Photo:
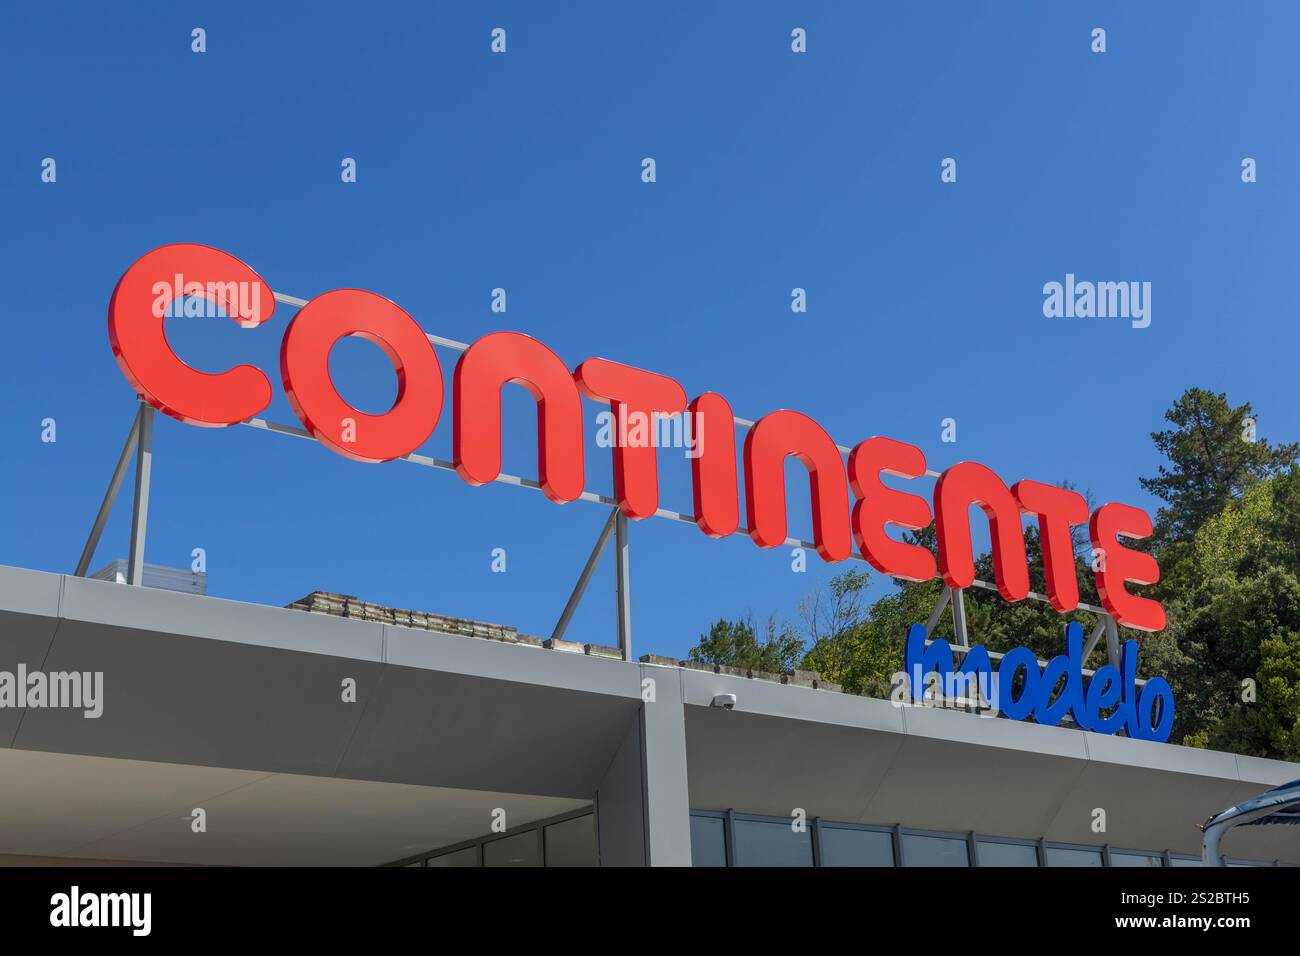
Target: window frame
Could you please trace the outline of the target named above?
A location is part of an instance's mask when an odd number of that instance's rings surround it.
[[[898,841],[895,827],[879,825],[846,823],[837,821],[829,821],[819,816],[813,819],[813,835],[814,867],[819,868],[824,867],[822,847],[822,830],[853,830],[890,834],[891,858],[890,868],[899,868]]]
[[[982,866],[979,860],[978,847],[980,842],[1009,845],[1034,847],[1035,851],[1035,868],[1045,868],[1045,857],[1042,839],[1035,839],[1004,837],[972,832],[971,837],[971,854],[972,866],[978,868]]]
[[[1052,867],[1047,861],[1047,850],[1054,849],[1077,850],[1097,853],[1101,860],[1101,868],[1107,868],[1109,864],[1107,853],[1107,845],[1067,843],[1043,840],[1041,844],[1044,863],[1044,868],[1069,868],[1067,867]]]
[[[792,822],[793,817],[744,813],[728,810],[726,814],[726,825],[725,830],[728,849],[727,868],[736,867],[734,850],[735,844],[735,825],[736,821],[767,823],[784,825],[788,828]],[[816,852],[815,831],[815,824],[817,817],[806,820],[811,860],[810,868],[820,868],[820,863]]]
[[[903,842],[903,836],[917,836],[947,839],[962,843],[966,849],[967,859],[966,868],[972,868],[974,864],[971,853],[971,832],[936,830],[906,827],[896,825],[896,854],[897,866],[902,867],[908,866],[906,859]]]

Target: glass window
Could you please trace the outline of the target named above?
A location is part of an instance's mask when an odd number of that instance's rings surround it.
[[[1111,867],[1163,867],[1163,860],[1160,855],[1115,851],[1111,851]]]
[[[981,840],[977,842],[978,862],[979,867],[1038,867],[1037,847],[1033,845],[1018,844]]]
[[[909,867],[966,867],[970,865],[967,842],[965,838],[903,833],[902,838],[902,854],[905,865]]]
[[[890,867],[895,865],[892,834],[888,832],[822,825],[820,831],[821,865],[825,867]]]
[[[428,867],[478,867],[477,847],[471,846],[462,849],[431,858],[427,862]]]
[[[734,819],[733,826],[735,845],[733,853],[735,866],[791,867],[809,867],[813,865],[811,835],[807,827],[801,833],[793,829],[792,822],[783,822]]]
[[[550,867],[593,867],[597,865],[597,853],[594,814],[585,815],[547,826],[544,831],[545,847],[545,866]]]
[[[690,827],[692,867],[726,867],[724,820],[720,817],[696,815],[692,814],[690,818]]]
[[[484,867],[535,867],[540,865],[537,834],[536,830],[531,830],[485,843],[483,847]]]
[[[1045,849],[1046,862],[1049,867],[1102,867],[1103,863],[1101,848],[1084,848],[1054,847],[1049,845]]]
[[[1202,865],[1202,861],[1198,858],[1170,856],[1170,867],[1198,867]]]

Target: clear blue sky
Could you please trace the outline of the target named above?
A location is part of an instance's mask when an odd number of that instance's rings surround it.
[[[908,4],[357,4],[9,4],[0,49],[5,104],[0,163],[0,286],[6,294],[0,563],[71,572],[135,407],[107,344],[105,310],[115,280],[138,255],[165,242],[200,241],[239,255],[280,291],[304,297],[348,285],[390,296],[432,332],[466,341],[503,327],[538,336],[572,365],[597,354],[675,376],[691,394],[717,389],[747,418],[784,406],[812,414],[844,445],[877,433],[920,444],[935,467],[979,459],[1007,479],[1073,480],[1099,497],[1155,507],[1136,482],[1158,464],[1148,436],[1173,398],[1193,384],[1255,402],[1261,435],[1283,441],[1300,435],[1296,397],[1297,7],[1294,3]],[[548,635],[605,515],[503,486],[473,489],[454,476],[398,462],[363,466],[306,442],[245,429],[201,430],[158,417],[148,561],[188,567],[192,547],[207,549],[211,594],[280,605],[315,589],[500,622]],[[838,571],[812,556],[807,574],[792,574],[787,552],[762,552],[743,537],[715,543],[687,525],[650,519],[631,528],[636,650],[682,655],[709,621],[750,610],[794,615],[800,597]],[[176,350],[205,371],[251,360],[277,383],[270,418],[294,422],[275,371],[285,308],[263,329],[244,332],[224,320],[170,324]],[[1041,286],[1065,276],[1153,283],[1153,324],[1140,331],[1117,319],[1045,319]],[[390,368],[377,348],[352,340],[335,351],[341,390],[366,411],[380,411],[396,392]],[[531,400],[509,389],[506,470],[536,474]],[[570,636],[614,644],[610,562],[594,582]],[[689,470],[675,457],[662,465],[664,505],[690,511]],[[95,562],[125,556],[129,497],[120,501]],[[608,453],[588,455],[588,489],[609,491]],[[791,533],[810,535],[806,491],[792,503]],[[427,451],[449,458],[451,422],[447,413]],[[489,53],[489,30],[507,29],[508,53]],[[808,289],[808,313],[790,313],[790,289]],[[489,311],[490,289],[507,289],[508,314]],[[357,159],[359,182],[340,183],[341,158]],[[939,182],[942,158],[958,160],[958,183]],[[808,29],[808,53],[790,52],[793,27]],[[192,27],[207,29],[208,53],[190,52]],[[943,418],[958,419],[958,443],[940,443]],[[1240,161],[1258,160],[1259,182],[1241,183]],[[40,182],[42,158],[57,159],[58,183]],[[508,573],[490,572],[492,548],[507,549]],[[644,156],[657,159],[658,183],[640,182]],[[1090,53],[1090,32],[1105,27],[1108,52]],[[40,442],[43,418],[57,419],[57,443]]]

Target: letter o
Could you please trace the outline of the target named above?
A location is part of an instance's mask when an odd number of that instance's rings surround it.
[[[369,291],[339,288],[322,294],[304,305],[287,328],[281,345],[280,364],[285,393],[296,415],[313,436],[338,453],[358,461],[382,462],[408,455],[426,441],[437,426],[443,402],[443,378],[435,350],[424,332],[406,312],[389,300]],[[377,416],[360,412],[345,401],[334,386],[328,368],[330,352],[337,341],[348,336],[357,336],[378,345],[392,362],[398,381],[397,399],[390,410]],[[355,423],[350,440],[345,440],[345,419]]]
[[[1022,646],[1013,649],[1004,655],[998,667],[998,706],[1002,714],[1011,719],[1024,719],[1033,711],[1039,695],[1040,673],[1036,656],[1031,649]],[[1023,668],[1025,675],[1025,685],[1019,698],[1015,698],[1013,687],[1016,671]]]
[[[1167,681],[1161,677],[1153,677],[1148,679],[1139,696],[1136,711],[1137,735],[1141,738],[1161,742],[1167,741],[1173,726],[1175,710],[1173,692]],[[1153,727],[1152,721],[1157,705],[1159,709],[1159,718]]]

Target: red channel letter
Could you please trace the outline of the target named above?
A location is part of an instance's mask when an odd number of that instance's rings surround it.
[[[1135,629],[1154,632],[1165,628],[1166,616],[1163,606],[1156,600],[1130,594],[1125,587],[1125,583],[1152,584],[1158,582],[1160,575],[1158,564],[1154,556],[1125,547],[1118,542],[1118,536],[1142,539],[1154,533],[1151,519],[1143,509],[1119,503],[1108,503],[1095,510],[1090,521],[1090,536],[1093,547],[1100,551],[1095,574],[1098,592],[1104,607],[1119,624]]]
[[[1029,578],[1020,519],[1020,508],[1012,494],[994,472],[979,463],[968,461],[949,467],[938,480],[934,491],[940,574],[950,588],[958,589],[970,587],[975,575],[969,520],[969,505],[977,504],[989,519],[996,586],[1003,598],[1010,602],[1020,601],[1029,594]]]
[[[682,413],[686,408],[686,394],[680,385],[671,378],[600,358],[592,358],[580,364],[573,374],[581,393],[592,399],[608,401],[614,414],[614,439],[613,450],[615,497],[627,518],[640,519],[653,515],[658,508],[659,495],[657,473],[657,413]],[[637,418],[644,427],[645,442],[634,444],[625,440],[630,433],[637,433]],[[629,416],[637,416],[629,429]]]
[[[929,526],[932,513],[926,499],[888,487],[880,479],[881,473],[911,479],[923,475],[927,469],[924,453],[915,446],[884,437],[877,436],[860,442],[849,455],[848,470],[852,493],[859,499],[853,508],[852,519],[855,538],[863,557],[878,571],[904,580],[923,581],[933,578],[936,572],[935,559],[929,550],[921,546],[893,539],[884,531],[887,525],[914,531]]]
[[[251,365],[240,365],[221,373],[204,373],[189,366],[174,353],[165,336],[165,314],[179,285],[182,294],[219,304],[232,320],[248,328],[264,322],[274,312],[273,292],[255,271],[228,253],[203,245],[183,243],[166,245],[146,253],[128,268],[115,287],[108,309],[108,331],[112,350],[127,380],[148,403],[169,416],[192,425],[214,427],[229,426],[251,418],[268,406],[272,396],[271,383],[265,374]]]
[[[1067,613],[1078,607],[1079,597],[1071,527],[1088,522],[1088,507],[1085,498],[1070,489],[1023,479],[1014,485],[1011,490],[1023,512],[1037,514],[1044,561],[1046,584],[1049,601],[1058,612]]]
[[[434,348],[419,325],[395,303],[374,293],[353,289],[335,289],[316,297],[302,307],[287,328],[281,344],[280,365],[287,400],[305,427],[323,444],[346,457],[365,462],[388,461],[411,453],[428,439],[438,423],[443,400],[443,378]],[[360,412],[347,403],[334,387],[329,371],[329,357],[334,344],[346,336],[357,336],[380,346],[393,365],[398,381],[397,399],[390,411],[374,416]]]
[[[501,467],[501,390],[507,382],[525,386],[538,403],[539,482],[546,496],[558,504],[578,499],[585,483],[581,397],[570,371],[560,358],[542,343],[522,333],[494,332],[476,341],[461,357],[454,372],[453,455],[458,474],[471,485],[483,485],[498,478]]]
[[[739,495],[736,467],[735,438],[735,422],[731,407],[724,397],[716,393],[705,392],[692,401],[689,408],[692,424],[692,435],[696,443],[691,461],[695,520],[699,528],[709,537],[720,538],[733,534],[739,526]]]
[[[796,411],[778,410],[763,417],[749,430],[744,447],[747,516],[750,536],[761,548],[773,548],[785,543],[787,532],[784,459],[793,454],[809,471],[815,547],[825,562],[845,560],[852,551],[847,482],[842,458],[833,440],[814,420]]]

